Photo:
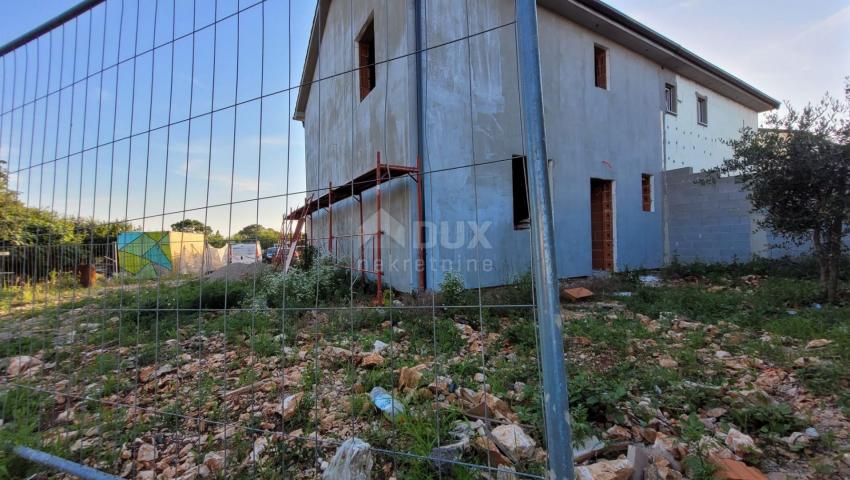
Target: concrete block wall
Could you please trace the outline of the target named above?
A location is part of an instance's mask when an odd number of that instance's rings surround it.
[[[755,256],[770,258],[794,257],[813,253],[810,241],[799,244],[789,241],[784,237],[773,232],[761,229],[758,224],[760,217],[758,213],[752,213],[747,194],[733,177],[720,178],[715,183],[703,185],[694,182],[701,176],[694,173],[691,166],[667,171],[664,176],[667,206],[665,223],[667,235],[665,256],[668,262],[674,259],[684,263],[699,261],[712,262],[748,261]],[[850,236],[844,242],[850,249]]]
[[[694,261],[715,262],[745,261],[750,259],[754,252],[755,217],[750,213],[750,202],[733,177],[719,178],[715,184],[702,185],[694,182],[700,174],[694,174],[692,168],[686,167],[665,172],[667,211],[666,226],[667,236],[668,260],[676,259],[685,263]]]

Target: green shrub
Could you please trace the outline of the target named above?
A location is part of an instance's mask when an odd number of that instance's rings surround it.
[[[408,332],[413,344],[423,346],[426,351],[432,351],[436,347],[438,355],[453,355],[466,344],[454,322],[450,318],[440,317],[432,319],[428,316],[417,316],[412,313],[408,313],[400,324]]]
[[[504,299],[507,304],[516,305],[530,305],[534,303],[533,292],[533,281],[531,271],[516,276],[510,286],[507,286]]]
[[[254,352],[260,357],[269,357],[278,354],[281,350],[280,342],[275,341],[271,335],[263,333],[254,336],[253,345]]]
[[[462,276],[456,272],[450,271],[444,274],[443,280],[439,285],[442,296],[443,303],[446,305],[462,305],[466,303],[467,297],[467,293]]]
[[[624,299],[627,306],[630,310],[647,315],[657,319],[660,313],[669,311],[684,315],[691,319],[707,323],[714,323],[720,320],[729,320],[743,314],[741,307],[744,297],[742,293],[731,291],[725,291],[721,294],[714,294],[704,288],[697,286],[688,285],[677,287],[641,287],[630,297]]]
[[[297,268],[291,268],[285,273],[272,273],[265,276],[262,280],[263,285],[259,293],[269,307],[280,308],[284,306],[294,308],[303,308],[325,304],[330,302],[338,304],[342,301],[348,301],[352,287],[348,270],[334,263],[333,259],[324,256],[307,269]]]
[[[749,434],[774,434],[780,436],[788,435],[792,432],[806,427],[806,424],[794,416],[791,407],[787,404],[769,404],[765,405],[749,405],[742,408],[732,408],[730,414],[735,424],[741,427],[742,431]]]
[[[583,406],[587,412],[587,418],[591,421],[603,423],[613,421],[620,423],[624,421],[623,411],[618,404],[626,399],[628,392],[628,385],[616,378],[601,377],[591,372],[581,371],[570,378],[570,403],[576,407]]]
[[[41,469],[13,453],[11,448],[17,445],[28,446],[39,449],[43,448],[39,432],[40,428],[39,420],[47,420],[45,415],[49,415],[53,407],[51,397],[20,387],[7,390],[0,398],[0,405],[2,405],[2,417],[4,425],[0,432],[0,479],[11,479],[26,478]],[[56,452],[58,444],[48,449],[51,453]]]
[[[745,275],[759,275],[771,277],[784,277],[815,280],[819,279],[819,270],[817,260],[812,256],[805,255],[798,257],[766,258],[762,257],[755,257],[749,261],[745,262],[734,261],[730,263],[712,263],[700,262],[683,263],[675,259],[661,271],[667,278],[681,278],[691,276],[705,277],[714,280],[725,279],[731,277],[737,278]],[[841,260],[841,266],[839,270],[843,279],[847,280],[850,269],[850,257],[844,256]]]
[[[507,340],[513,345],[524,351],[532,351],[536,348],[537,332],[533,318],[517,318],[515,319],[510,319],[509,323],[503,327],[502,334],[503,338]]]
[[[692,412],[682,424],[682,437],[688,445],[689,455],[684,459],[684,463],[691,478],[695,480],[712,480],[717,469],[714,463],[710,461],[708,452],[705,444],[701,443],[703,438],[708,432],[705,426],[697,416]]]

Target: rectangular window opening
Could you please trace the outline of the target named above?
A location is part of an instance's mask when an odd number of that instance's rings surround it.
[[[652,212],[653,210],[652,181],[653,177],[649,174],[642,174],[641,178],[642,196],[642,210],[645,212]]]
[[[700,125],[706,126],[708,122],[707,103],[707,97],[699,95],[697,95],[697,120]]]
[[[357,40],[358,52],[358,60],[360,91],[360,100],[365,99],[368,95],[376,86],[376,65],[374,24],[374,20],[370,19]]]
[[[667,113],[676,114],[677,112],[677,104],[676,87],[671,84],[665,84],[665,107]]]
[[[515,230],[524,230],[530,228],[530,213],[527,174],[527,164],[525,156],[514,155],[512,159],[512,182],[513,204],[513,221]]]
[[[608,89],[608,68],[607,64],[608,56],[608,52],[606,48],[598,45],[594,45],[594,62],[595,84],[596,87],[604,89]]]

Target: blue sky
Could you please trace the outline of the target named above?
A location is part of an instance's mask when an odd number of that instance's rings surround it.
[[[213,3],[198,0],[194,14],[191,0],[178,0],[172,13],[172,1],[142,2],[138,13],[135,3],[111,0],[17,52],[17,59],[7,56],[4,102],[9,105],[14,92],[16,106],[26,97],[29,105],[3,117],[3,157],[9,157],[12,171],[35,165],[9,181],[27,203],[73,216],[120,219],[127,218],[147,231],[165,228],[184,217],[202,220],[227,236],[254,222],[278,228],[283,211],[299,202],[304,191],[303,128],[290,119],[300,77],[314,7],[305,1],[293,2],[292,32],[287,28],[289,3],[284,0],[270,0],[259,6],[255,0],[219,0],[215,29]],[[45,92],[70,84],[73,77],[76,86],[43,99]],[[14,36],[28,29],[4,25]],[[189,36],[194,22],[197,33]]]
[[[192,0],[176,0],[177,12],[171,12],[171,1],[143,2],[137,50],[144,52],[154,45],[167,45],[127,62],[134,49],[135,1],[125,1],[123,36],[118,40],[121,1],[113,0],[91,12],[28,50],[31,57],[40,52],[40,80],[15,97],[31,99],[83,75],[119,63],[104,73],[22,111],[25,125],[46,125],[47,136],[20,135],[0,155],[9,156],[12,167],[41,164],[40,158],[66,157],[13,180],[29,203],[72,215],[135,219],[145,216],[145,230],[154,230],[185,217],[204,220],[226,234],[256,221],[277,228],[284,208],[297,203],[304,188],[303,158],[304,140],[300,123],[288,120],[298,91],[287,88],[299,81],[315,0],[292,1],[292,29],[287,28],[287,0],[268,0],[262,9],[253,5],[256,0],[218,0],[218,19],[240,10],[238,50],[236,16],[218,23],[214,51],[212,27],[175,42],[173,57],[169,41],[173,18],[176,37],[192,30]],[[612,5],[775,97],[799,105],[819,98],[826,90],[840,95],[850,64],[850,5],[838,0],[803,2],[795,0],[610,0]],[[75,4],[77,0],[1,0],[0,43],[7,42]],[[87,42],[91,22],[91,58],[78,57],[75,65],[52,66],[49,78],[47,58],[72,58],[71,45],[79,28],[78,42]],[[198,0],[196,27],[210,24],[214,18],[211,0]],[[5,116],[0,144],[9,144],[11,118]],[[134,80],[136,106],[153,104],[153,109],[131,107]],[[12,89],[6,84],[3,97],[8,105]],[[156,129],[149,135],[130,136],[150,127]],[[195,51],[195,75],[191,71],[192,47]],[[75,127],[68,129],[73,105]],[[215,58],[215,95],[211,83]],[[231,176],[233,160],[241,167]],[[173,60],[173,91],[169,91]],[[36,66],[35,58],[27,58],[31,68]],[[66,55],[60,55],[64,37]],[[152,21],[156,4],[158,22]],[[214,208],[192,210],[209,204]],[[243,101],[236,109],[226,107]],[[258,196],[270,199],[247,201]],[[238,78],[234,65],[239,60]],[[262,117],[262,143],[259,128]]]
[[[850,4],[844,0],[817,0],[806,2],[792,0],[608,0],[610,4],[777,98],[790,100],[795,104],[802,104],[829,91],[835,95],[842,91],[844,77],[850,73]],[[79,0],[0,0],[4,15],[0,17],[0,44],[15,38],[49,18],[76,4]],[[302,19],[311,16],[316,1],[306,0],[293,3],[293,9]]]

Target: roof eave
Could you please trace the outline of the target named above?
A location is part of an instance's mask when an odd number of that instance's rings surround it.
[[[779,101],[678,44],[647,26],[599,0],[537,0],[540,5],[570,20],[616,41],[638,53],[647,56],[670,70],[696,81],[757,112],[768,111],[780,107]],[[304,119],[318,56],[319,41],[327,16],[327,11],[331,0],[320,0],[316,8],[298,96],[293,117],[297,122]]]
[[[537,0],[540,5],[574,22],[622,44],[628,48],[657,62],[662,66],[715,90],[727,97],[758,112],[768,111],[780,107],[779,101],[728,72],[688,50],[679,44],[605,3],[598,0]]]
[[[307,104],[312,84],[319,53],[317,48],[320,44],[320,38],[324,29],[328,9],[331,0],[321,0],[317,2],[312,25],[300,83],[299,90],[293,115],[293,119],[297,121],[304,121]]]

